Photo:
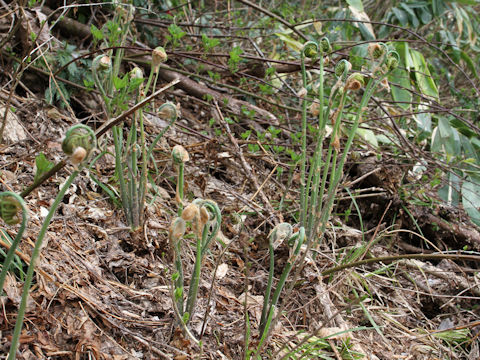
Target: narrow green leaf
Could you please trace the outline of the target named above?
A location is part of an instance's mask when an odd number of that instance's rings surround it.
[[[409,110],[411,106],[412,97],[410,76],[408,70],[408,66],[406,66],[406,58],[408,54],[408,44],[403,42],[396,43],[396,49],[400,56],[400,66],[393,71],[388,77],[389,81],[392,85],[391,92],[393,100],[399,102],[397,105],[405,110]],[[399,86],[394,85],[398,84]],[[406,68],[407,70],[403,69]]]
[[[432,77],[423,54],[416,50],[410,49],[409,53],[410,53],[413,64],[412,64],[415,70],[415,76],[418,86],[420,90],[424,95],[432,97],[438,99],[439,95],[437,87]]]
[[[477,79],[480,79],[479,75],[478,74],[474,63],[470,56],[465,52],[461,50],[460,55],[461,59],[463,60],[469,69],[474,75]]]
[[[303,48],[303,44],[286,35],[282,33],[276,33],[274,34],[278,37],[285,43],[293,50],[297,52],[300,52]]]
[[[374,132],[372,130],[368,129],[358,128],[356,133],[366,141],[372,145],[376,148],[378,148],[378,142]]]
[[[409,19],[414,28],[417,28],[419,25],[419,21],[415,13],[407,4],[402,2],[401,4],[400,2],[400,6],[407,12],[408,16]]]
[[[405,11],[399,9],[395,7],[393,7],[392,10],[393,13],[398,20],[400,25],[406,27],[404,26],[408,25],[408,17]]]
[[[465,210],[472,220],[476,225],[480,226],[480,179],[475,177],[469,176],[464,182],[462,188],[462,204]]]

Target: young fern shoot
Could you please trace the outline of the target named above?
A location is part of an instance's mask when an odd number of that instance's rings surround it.
[[[152,61],[148,78],[145,85],[143,73],[139,67],[135,67],[127,74],[121,75],[121,65],[123,60],[128,37],[131,33],[131,26],[134,16],[135,6],[128,4],[116,3],[113,23],[118,26],[105,26],[104,31],[108,32],[104,39],[104,45],[110,49],[107,53],[97,56],[92,63],[93,79],[102,96],[108,118],[115,117],[126,108],[131,100],[137,104],[145,100],[151,88],[155,89],[159,74],[160,64],[167,60],[166,51],[161,47],[155,48],[152,52]],[[115,150],[115,174],[119,187],[122,206],[136,246],[142,248],[146,246],[138,236],[144,224],[144,214],[148,175],[148,164],[152,154],[154,144],[158,142],[161,136],[157,136],[152,146],[148,148],[145,130],[143,109],[139,108],[134,112],[130,127],[124,134],[124,123],[113,126],[112,130]],[[177,111],[175,108],[172,116],[167,116],[172,121],[168,127],[177,119]],[[161,134],[165,133],[165,129]]]
[[[33,278],[36,265],[47,229],[54,215],[66,192],[77,176],[82,170],[87,161],[89,154],[96,145],[96,136],[92,129],[82,124],[78,124],[70,128],[67,132],[62,144],[62,148],[65,154],[69,156],[74,168],[71,174],[60,190],[55,199],[42,225],[33,249],[23,288],[22,295],[9,353],[8,360],[15,360],[26,309],[28,296]]]
[[[385,80],[386,76],[398,66],[399,60],[398,53],[389,49],[384,43],[376,43],[369,48],[371,74],[366,85],[365,77],[359,73],[348,74],[353,66],[347,61],[342,59],[335,67],[336,82],[332,87],[326,108],[324,104],[324,89],[323,56],[331,50],[328,40],[324,38],[317,44],[313,42],[306,42],[300,54],[303,90],[307,88],[305,58],[320,59],[319,85],[318,92],[318,132],[315,149],[311,161],[307,161],[307,110],[306,91],[301,91],[302,117],[302,137],[300,165],[300,231],[289,238],[299,240],[283,272],[274,294],[270,301],[274,263],[273,257],[275,238],[288,238],[291,231],[288,224],[280,224],[272,232],[269,243],[270,269],[260,325],[260,341],[256,351],[257,355],[268,336],[269,329],[273,328],[278,317],[273,314],[277,305],[280,293],[285,284],[286,279],[300,250],[301,244],[305,242],[306,248],[298,263],[302,264],[312,246],[319,246],[326,228],[327,223],[331,213],[336,192],[343,174],[343,168],[351,147],[363,114],[371,97],[379,85]],[[342,151],[340,147],[341,124],[343,117],[343,112],[348,92],[357,91],[365,87],[356,115],[350,128],[345,130],[347,137]],[[327,118],[331,121],[331,133],[326,154],[323,154],[323,145],[326,134]],[[301,265],[295,273],[292,282],[299,276]],[[291,293],[292,285],[287,292]],[[337,109],[332,109],[336,103]],[[309,167],[307,176],[307,163]]]
[[[172,222],[169,232],[170,245],[174,251],[174,263],[176,270],[172,277],[174,288],[174,301],[179,314],[182,327],[185,329],[195,312],[195,308],[202,265],[203,260],[211,243],[217,236],[220,229],[222,218],[220,210],[217,204],[211,200],[197,199],[184,207],[184,163],[189,160],[188,152],[181,146],[177,144],[172,151],[172,159],[177,171],[176,201],[178,205],[178,215]],[[186,232],[187,224],[191,224],[191,230],[195,238],[196,250],[196,254],[194,266],[189,285],[186,305],[184,305],[184,277],[182,255],[182,246],[183,237]]]
[[[269,236],[269,252],[270,262],[269,275],[266,289],[264,299],[259,329],[260,338],[265,340],[270,330],[269,326],[282,291],[285,285],[287,279],[297,259],[305,239],[305,231],[304,227],[300,227],[299,231],[294,233],[291,225],[287,223],[281,223],[274,228]],[[290,248],[290,254],[281,275],[272,297],[270,298],[272,289],[275,261],[274,260],[274,252],[285,240]],[[262,339],[257,348],[260,349],[262,342]]]

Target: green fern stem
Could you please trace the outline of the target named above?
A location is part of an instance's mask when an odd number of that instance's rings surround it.
[[[9,353],[8,360],[14,360],[16,357],[16,353],[19,343],[20,336],[22,329],[27,303],[28,296],[31,285],[36,264],[38,258],[42,247],[44,237],[54,215],[68,188],[69,188],[79,173],[82,167],[78,170],[74,170],[60,190],[43,223],[33,250],[32,253],[23,288],[21,301],[19,307],[17,318],[13,334]]]
[[[300,171],[300,223],[303,227],[305,224],[306,200],[307,197],[305,180],[306,168],[307,136],[307,104],[306,95],[304,95],[302,99],[302,129],[301,148]],[[304,89],[307,85],[306,75],[305,60],[305,56],[303,50],[301,53],[301,63],[302,83]]]
[[[26,205],[23,199],[18,194],[8,191],[0,193],[0,202],[1,216],[7,224],[12,224],[17,222],[15,218],[19,209],[18,206],[20,206],[22,213],[21,224],[18,232],[8,251],[2,266],[2,270],[0,274],[0,295],[2,295],[5,278],[12,262],[17,248],[25,230],[29,217]],[[8,207],[8,215],[3,211],[3,207]],[[11,210],[15,210],[15,214],[12,215]],[[13,203],[11,199],[15,200]]]
[[[259,332],[262,338],[267,335],[270,329],[269,325],[271,321],[272,312],[277,306],[278,301],[281,293],[285,285],[287,279],[291,271],[300,252],[300,250],[305,240],[305,231],[304,227],[300,227],[299,231],[292,236],[290,232],[288,235],[287,242],[293,249],[292,253],[286,263],[279,280],[274,293],[272,297],[271,301],[269,301],[268,310],[265,310],[265,301],[264,304],[264,309],[262,309],[262,315],[264,317],[260,323]],[[269,320],[265,318],[264,313],[268,315]]]
[[[196,250],[196,258],[193,272],[189,288],[185,313],[189,314],[186,324],[192,318],[195,310],[195,305],[198,293],[198,288],[202,262],[212,240],[215,239],[220,229],[222,218],[220,210],[215,202],[210,200],[197,199],[193,203],[197,205],[200,210],[204,206],[210,214],[210,218],[203,226],[200,237],[196,234],[197,239]],[[197,216],[194,221],[200,222],[200,218]],[[211,230],[209,228],[213,226]]]

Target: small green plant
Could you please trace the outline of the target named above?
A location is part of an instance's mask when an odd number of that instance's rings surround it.
[[[188,159],[188,153],[182,146],[176,145],[172,152],[172,158],[178,172],[177,183],[176,199],[178,206],[178,216],[173,219],[169,231],[169,239],[175,254],[175,260],[174,260],[176,271],[172,277],[174,284],[174,301],[179,320],[183,328],[188,331],[187,326],[194,314],[200,276],[203,260],[211,243],[217,236],[220,229],[222,218],[220,210],[215,202],[211,200],[197,199],[184,207],[183,197],[184,179],[184,164]],[[190,280],[186,306],[184,304],[184,277],[182,255],[182,243],[186,237],[186,232],[188,224],[190,224],[192,232],[196,245],[196,256],[193,271]]]
[[[58,48],[54,54],[50,53],[46,53],[35,61],[35,65],[43,69],[48,72],[54,72],[54,76],[49,76],[48,87],[45,92],[45,101],[49,104],[53,104],[58,103],[61,108],[68,107],[71,96],[76,94],[78,90],[71,85],[57,80],[56,76],[69,81],[67,82],[83,85],[90,87],[93,83],[89,69],[91,60],[83,59],[79,59],[73,62],[72,61],[77,51],[76,46],[68,43],[64,42],[62,47]]]
[[[463,344],[467,343],[471,341],[471,336],[470,329],[466,328],[468,329],[460,329],[448,330],[440,332],[433,333],[432,336],[441,339],[446,342],[446,343],[455,345],[459,344]]]
[[[202,42],[205,52],[207,52],[207,53],[214,49],[214,48],[220,44],[220,40],[215,38],[209,38],[207,35],[203,34],[202,35]]]
[[[318,246],[322,238],[333,207],[334,198],[343,173],[343,168],[366,106],[376,89],[390,72],[398,66],[399,55],[382,43],[372,45],[369,49],[371,75],[367,82],[364,76],[359,73],[348,74],[353,66],[347,61],[342,59],[335,67],[336,81],[331,89],[329,99],[324,98],[324,56],[332,50],[328,39],[324,38],[318,43],[310,41],[305,43],[300,54],[301,58],[302,88],[298,93],[302,108],[302,122],[300,138],[301,152],[297,158],[300,164],[300,191],[299,232],[292,236],[290,224],[279,224],[272,233],[269,244],[270,264],[270,271],[260,325],[260,342],[254,354],[259,354],[268,334],[268,329],[273,328],[278,315],[274,319],[274,311],[281,291],[302,243],[306,243],[306,251],[299,261],[301,263],[312,246]],[[313,61],[319,60],[320,67],[316,102],[318,102],[318,123],[315,133],[316,145],[312,156],[307,153],[307,119],[308,89],[305,58],[309,58]],[[273,253],[274,245],[276,237],[297,240],[295,251],[290,256],[274,295],[270,304],[271,278],[274,266]],[[364,92],[354,119],[349,129],[342,129],[343,110],[349,93],[359,90],[363,88]],[[323,148],[328,126],[331,131],[326,152]],[[347,137],[342,150],[340,140],[345,131]],[[296,271],[293,284],[300,271]]]
[[[103,39],[107,47],[117,47],[115,51],[97,56],[92,63],[92,71],[95,84],[102,95],[108,117],[114,117],[120,112],[126,110],[129,102],[133,101],[138,104],[144,100],[151,89],[155,89],[161,64],[167,60],[166,51],[161,47],[155,48],[152,52],[152,61],[148,79],[144,78],[142,70],[136,66],[126,74],[120,74],[120,67],[124,54],[123,46],[129,33],[134,8],[130,6],[118,6],[113,21],[106,23],[102,30],[92,29],[97,39]],[[178,110],[174,104],[167,102],[158,108],[157,113],[162,117],[170,120],[169,125],[147,147],[143,110],[139,109],[134,112],[130,128],[124,134],[124,124],[120,123],[112,128],[115,152],[115,177],[118,182],[121,202],[129,226],[134,236],[142,227],[144,222],[144,211],[148,177],[148,163],[152,157],[153,149],[160,139],[177,118]],[[183,36],[178,27],[172,24],[169,28],[172,34],[174,43]],[[143,247],[141,241],[136,241],[136,245]]]
[[[194,314],[202,263],[210,244],[216,237],[220,228],[221,222],[221,214],[217,204],[212,200],[196,199],[183,210],[182,214],[174,219],[170,228],[169,235],[170,240],[175,252],[175,260],[176,272],[173,277],[175,288],[174,293],[176,306],[182,322],[186,326]],[[183,293],[184,285],[181,245],[187,228],[187,222],[191,222],[192,230],[196,244],[196,257],[194,267],[189,286],[186,306],[184,307]]]
[[[179,26],[173,23],[168,27],[169,34],[171,35],[167,35],[167,39],[170,43],[173,50],[174,49],[180,44],[180,39],[184,37],[187,33],[183,31],[182,30]]]
[[[326,107],[324,101],[323,57],[331,48],[327,38],[323,38],[319,44],[308,42],[304,46],[301,56],[303,87],[307,88],[307,82],[305,66],[305,57],[315,58],[320,57],[319,87],[317,100],[319,104],[318,119],[318,132],[315,150],[311,159],[307,162],[307,97],[302,97],[302,126],[300,167],[301,171],[300,188],[300,225],[306,227],[307,245],[311,246],[312,239],[318,239],[317,234],[323,234],[328,219],[332,209],[335,194],[343,172],[343,167],[352,144],[364,110],[375,90],[389,73],[398,66],[398,54],[390,49],[383,43],[372,45],[369,50],[370,56],[370,66],[372,74],[366,85],[364,76],[358,73],[349,74],[352,65],[346,60],[340,61],[335,68],[335,73],[337,80],[332,89]],[[346,132],[347,136],[343,150],[340,152],[340,138],[342,134],[341,125],[343,117],[343,111],[347,97],[347,93],[357,91],[364,88],[364,92],[352,125]],[[327,119],[330,120],[332,131],[326,155],[323,155],[323,146],[327,125]],[[310,165],[307,177],[307,163]]]
[[[234,47],[229,53],[228,65],[231,72],[234,73],[238,70],[238,65],[241,59],[240,55],[244,52],[243,51],[240,47]]]
[[[365,358],[365,355],[359,352],[352,350],[352,344],[349,336],[344,340],[340,344],[336,346],[329,340],[336,336],[340,336],[344,337],[343,333],[368,329],[364,327],[354,329],[350,329],[345,331],[340,331],[332,335],[323,337],[311,336],[301,332],[297,335],[302,339],[301,345],[297,345],[280,359],[332,359],[332,354],[339,354],[341,359],[347,359],[352,360]]]

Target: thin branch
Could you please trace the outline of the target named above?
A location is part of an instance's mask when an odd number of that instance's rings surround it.
[[[260,6],[249,1],[245,0],[236,0],[238,1],[261,12],[274,19],[278,21],[294,32],[304,40],[306,41],[309,39],[293,25],[279,16]]]

